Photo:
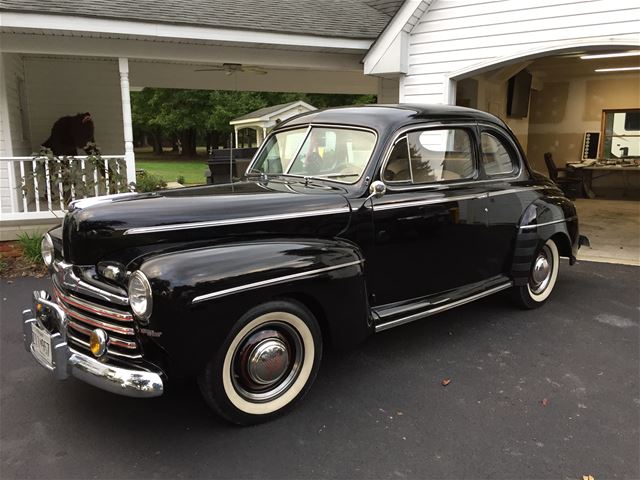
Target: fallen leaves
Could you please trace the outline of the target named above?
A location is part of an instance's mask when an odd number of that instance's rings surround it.
[[[593,476],[591,475],[583,475],[582,478],[582,480],[595,480]]]
[[[451,379],[450,378],[446,378],[441,381],[441,385],[446,387],[447,386],[451,383]]]
[[[548,406],[549,402],[549,400],[545,398],[540,401],[541,405],[545,407]]]

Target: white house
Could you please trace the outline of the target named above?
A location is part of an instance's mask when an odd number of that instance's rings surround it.
[[[125,160],[128,179],[133,179],[135,170],[129,98],[130,88],[154,87],[376,94],[380,103],[444,103],[465,105],[489,111],[505,119],[518,136],[534,165],[543,171],[542,154],[550,150],[559,161],[580,158],[585,132],[600,132],[605,112],[640,108],[640,96],[637,71],[619,69],[638,68],[638,55],[597,58],[597,54],[623,54],[640,49],[640,8],[631,0],[354,0],[339,2],[324,0],[281,0],[273,3],[254,0],[193,0],[187,3],[152,0],[125,2],[65,0],[2,0],[0,10],[0,239],[9,238],[29,222],[55,221],[62,211],[51,202],[25,198],[19,186],[22,171],[33,169],[30,155],[48,137],[53,121],[64,115],[90,111],[96,126],[96,141],[105,153]],[[508,114],[510,78],[524,70],[531,81],[526,91],[527,116]],[[229,72],[224,64],[247,66]],[[267,72],[259,76],[252,68]],[[46,181],[36,185],[46,189]]]

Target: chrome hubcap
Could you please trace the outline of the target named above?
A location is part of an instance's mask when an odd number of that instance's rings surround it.
[[[287,323],[281,322],[271,322],[262,325],[249,333],[243,338],[235,352],[232,363],[232,381],[236,391],[245,399],[255,402],[265,402],[273,400],[288,390],[298,377],[301,369],[304,350],[301,338],[297,331]]]
[[[535,263],[534,268],[532,275],[535,283],[539,283],[543,282],[545,278],[549,275],[550,271],[550,266],[548,260],[542,256],[537,258]]]
[[[550,281],[553,267],[553,258],[550,249],[545,245],[534,262],[530,278],[530,287],[534,294],[538,294],[545,290]]]
[[[279,339],[267,339],[255,346],[248,359],[248,372],[251,379],[258,384],[265,385],[270,385],[280,380],[285,373],[289,364],[289,357],[287,347],[285,343]]]

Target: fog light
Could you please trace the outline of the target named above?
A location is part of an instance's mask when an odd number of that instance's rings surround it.
[[[95,357],[101,357],[106,351],[108,338],[106,332],[101,329],[96,329],[91,332],[90,337],[90,349],[92,353]]]

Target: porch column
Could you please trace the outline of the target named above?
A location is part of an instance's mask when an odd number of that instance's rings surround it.
[[[235,148],[238,148],[238,127],[234,127],[235,135]]]
[[[266,127],[262,127],[262,142],[261,140],[260,144],[264,142],[265,139],[267,134],[267,130]]]
[[[135,158],[133,146],[133,138],[132,119],[130,98],[129,69],[128,58],[119,58],[119,66],[123,122],[125,149],[125,158],[127,173],[127,184],[136,183],[135,166]]]

